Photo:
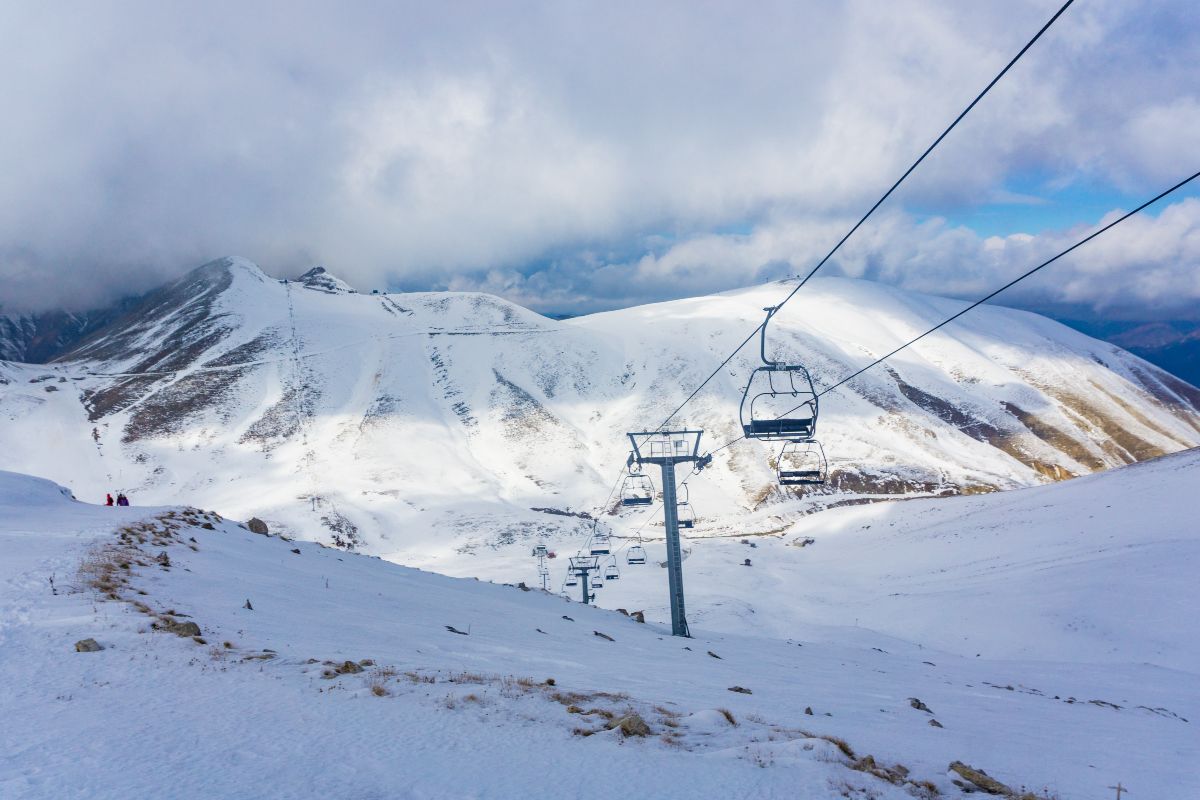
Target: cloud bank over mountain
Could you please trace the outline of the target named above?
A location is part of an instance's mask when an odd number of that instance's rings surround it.
[[[543,310],[582,311],[727,288],[805,270],[885,188],[1050,15],[1057,3],[1029,2],[960,6],[911,1],[891,4],[759,4],[754,10],[687,4],[530,4],[518,12],[483,3],[438,7],[413,4],[369,9],[299,3],[287,13],[220,3],[188,10],[135,3],[100,7],[11,6],[0,11],[0,68],[17,77],[0,87],[1,131],[0,301],[6,311],[92,306],[145,289],[215,256],[241,252],[281,275],[326,262],[359,287],[486,288]],[[836,266],[843,273],[951,293],[990,287],[1075,235],[1076,230],[1019,231],[998,239],[975,233],[968,218],[973,209],[1037,202],[1024,187],[1103,186],[1117,197],[1150,195],[1194,168],[1200,116],[1193,52],[1200,43],[1200,28],[1186,3],[1095,2],[1073,7],[858,237]],[[1024,301],[1195,306],[1198,205],[1190,200],[1090,249]]]

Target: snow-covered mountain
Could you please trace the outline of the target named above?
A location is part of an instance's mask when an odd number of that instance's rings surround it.
[[[351,546],[404,562],[472,572],[459,558],[489,547],[524,552],[535,537],[573,550],[589,523],[577,514],[608,513],[617,533],[655,538],[653,515],[616,509],[610,492],[627,455],[625,432],[658,425],[788,290],[779,284],[555,322],[489,295],[465,293],[361,294],[320,268],[295,281],[276,281],[242,259],[221,259],[161,288],[47,365],[0,363],[0,467],[53,477],[91,499],[121,488],[140,503],[188,502],[267,520],[271,528]],[[1123,351],[1026,312],[987,306],[823,399],[819,434],[830,457],[831,484],[804,494],[779,488],[771,471],[775,448],[747,441],[716,452],[713,466],[689,483],[699,522],[692,536],[777,532],[802,512],[883,495],[970,494],[1037,484],[1175,452],[1200,443],[1200,391]],[[771,323],[770,347],[781,357],[808,364],[819,387],[829,385],[961,307],[960,303],[850,279],[813,280]],[[677,422],[704,429],[707,450],[738,435],[737,402],[758,352],[749,346],[690,404]]]
[[[1192,604],[1200,531],[1196,525],[1200,451],[1192,451],[1063,483],[983,496],[878,503],[808,516],[779,536],[697,542],[686,568],[695,639],[673,638],[664,622],[665,571],[647,563],[605,587],[627,609],[647,608],[646,623],[543,593],[437,575],[334,549],[257,534],[197,508],[107,508],[71,501],[69,491],[46,481],[0,471],[0,753],[0,794],[6,798],[253,797],[702,797],[908,800],[991,790],[1019,800],[1091,800],[1119,782],[1139,798],[1195,797],[1199,791],[1200,623]]]

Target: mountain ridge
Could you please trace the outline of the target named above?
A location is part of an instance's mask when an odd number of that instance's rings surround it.
[[[0,364],[0,438],[6,466],[48,465],[45,474],[100,494],[115,487],[157,503],[200,492],[200,500],[289,529],[323,528],[330,542],[424,564],[458,552],[511,547],[537,536],[580,537],[588,527],[577,517],[550,519],[531,507],[600,513],[622,535],[655,535],[657,522],[603,502],[625,459],[623,433],[659,423],[778,299],[781,287],[771,285],[557,321],[484,293],[335,294],[270,278],[245,258],[213,261],[147,296],[119,320],[93,333],[48,366]],[[825,398],[820,431],[831,457],[831,484],[801,493],[780,489],[771,472],[775,449],[748,441],[719,452],[713,467],[692,483],[703,522],[693,535],[726,535],[773,530],[798,513],[889,496],[974,493],[1030,485],[1145,459],[1200,444],[1200,391],[1129,354],[1029,312],[987,306]],[[959,309],[963,303],[848,279],[817,279],[771,323],[768,351],[807,365],[824,387]],[[757,359],[757,347],[741,353],[686,410],[679,422],[704,427],[704,450],[736,437],[739,391]],[[32,426],[54,431],[72,463],[51,465],[42,441],[24,432]],[[414,526],[424,534],[395,535]]]

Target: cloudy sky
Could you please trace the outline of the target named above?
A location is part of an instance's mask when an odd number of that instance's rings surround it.
[[[580,312],[726,289],[807,271],[1060,5],[1059,0],[899,0],[860,2],[555,2],[335,3],[0,3],[0,303],[8,312],[58,306],[88,307],[143,290],[214,257],[242,254],[280,277],[323,263],[359,288],[484,289],[543,311]],[[1101,223],[1200,168],[1200,15],[1193,0],[1079,0],[850,243],[827,271],[967,297],[997,286]],[[1034,307],[1058,305],[1138,319],[1200,317],[1200,195],[1185,191],[1042,274],[1008,301]]]

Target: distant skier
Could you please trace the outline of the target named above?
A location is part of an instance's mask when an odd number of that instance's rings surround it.
[[[110,507],[114,505],[114,499],[111,493],[106,493],[106,501],[105,505]]]
[[[119,493],[116,502],[118,506],[129,506],[130,504],[128,499],[123,493]]]

